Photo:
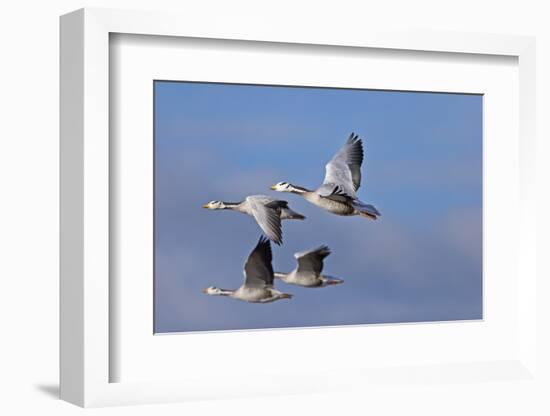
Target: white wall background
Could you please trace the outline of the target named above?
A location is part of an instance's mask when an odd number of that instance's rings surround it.
[[[388,26],[429,28],[445,30],[536,35],[538,40],[538,90],[539,172],[541,195],[539,207],[539,248],[548,247],[548,208],[549,151],[550,77],[550,26],[544,0],[471,0],[449,1],[436,0],[290,1],[251,1],[89,0],[85,2],[64,0],[13,0],[2,4],[0,15],[0,132],[0,310],[1,314],[0,369],[0,413],[8,415],[29,414],[76,414],[83,410],[56,399],[58,370],[58,66],[58,16],[83,6],[143,9],[177,10],[194,14],[207,25],[212,12],[230,17],[243,13],[251,18],[281,21],[281,31],[287,25],[300,25],[305,30],[311,25],[364,27],[374,22],[387,22]],[[437,385],[403,389],[394,388],[374,398],[366,391],[361,397],[347,393],[327,395],[224,401],[92,410],[96,414],[215,414],[297,414],[302,412],[321,414],[442,414],[449,415],[480,414],[550,414],[550,405],[541,388],[535,389],[527,382],[523,386],[487,383],[483,385]],[[544,347],[549,352],[549,319],[545,318],[539,325]],[[547,301],[550,284],[543,281],[538,290],[541,301]],[[540,268],[544,267],[543,275],[550,276],[547,257],[541,255]],[[548,371],[548,359],[542,355],[543,364]]]

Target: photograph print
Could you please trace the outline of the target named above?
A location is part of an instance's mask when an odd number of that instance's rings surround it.
[[[166,81],[154,81],[154,333],[287,328],[473,320],[483,319],[482,284],[482,147],[482,95],[472,94]]]

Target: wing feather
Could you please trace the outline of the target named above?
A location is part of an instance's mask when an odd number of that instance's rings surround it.
[[[302,274],[313,274],[317,276],[322,272],[323,266],[323,260],[331,253],[329,247],[324,245],[314,249],[307,251],[297,253],[294,255],[298,262],[297,273]]]
[[[352,133],[349,137],[344,145],[325,166],[326,172],[324,181],[322,185],[318,190],[318,193],[325,197],[329,197],[333,194],[336,187],[339,187],[341,193],[352,199],[356,199],[356,192],[359,188],[361,184],[361,167],[364,156],[362,141],[356,134]]]
[[[244,284],[248,287],[264,287],[273,285],[274,275],[272,265],[272,252],[270,242],[270,240],[262,236],[259,240],[256,246],[250,254],[244,266]]]
[[[251,212],[259,226],[267,237],[278,245],[282,244],[282,231],[280,215],[280,207],[275,203],[286,202],[284,201],[273,201],[267,204],[253,198],[247,198],[248,203],[250,204]]]

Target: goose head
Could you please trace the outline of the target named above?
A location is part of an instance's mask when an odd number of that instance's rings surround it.
[[[214,210],[221,209],[225,209],[226,207],[225,203],[221,201],[214,200],[212,201],[211,201],[206,204],[202,205],[203,208]]]
[[[283,181],[282,182],[278,182],[277,184],[271,186],[270,189],[275,191],[282,192],[288,192],[296,194],[303,194],[309,192],[306,188],[299,187],[291,184],[289,182]]]
[[[223,290],[217,287],[211,286],[204,289],[202,289],[202,292],[208,295],[221,295]]]
[[[289,182],[281,181],[283,182],[279,182],[276,184],[271,186],[270,189],[275,191],[282,192],[291,192],[295,189],[292,184],[288,183]]]

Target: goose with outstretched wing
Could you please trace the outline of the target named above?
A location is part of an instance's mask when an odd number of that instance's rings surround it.
[[[203,289],[203,294],[212,295],[227,296],[239,300],[254,303],[268,303],[283,299],[290,299],[292,295],[278,291],[273,286],[274,278],[274,274],[272,266],[272,253],[270,240],[262,236],[259,240],[256,246],[250,254],[244,266],[244,284],[235,290],[223,289],[213,286]]]
[[[242,202],[235,202],[211,201],[202,207],[212,210],[223,210],[227,209],[236,211],[247,214],[253,217],[264,233],[267,237],[278,245],[282,245],[282,235],[281,220],[289,219],[304,220],[306,217],[298,213],[289,208],[287,201],[281,200],[277,200],[265,195],[254,195],[246,197]]]
[[[280,279],[286,283],[311,288],[324,287],[343,283],[343,280],[330,276],[322,274],[324,259],[331,254],[330,249],[324,245],[314,249],[296,253],[294,255],[298,264],[294,270],[289,273],[274,272],[275,279]]]
[[[348,216],[358,215],[372,219],[377,219],[381,214],[373,205],[365,203],[359,200],[356,193],[361,185],[361,167],[364,156],[362,140],[356,134],[352,133],[344,145],[325,166],[325,177],[321,186],[315,190],[310,190],[284,181],[271,186],[272,190],[297,194],[309,202],[337,215]]]

